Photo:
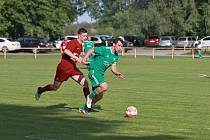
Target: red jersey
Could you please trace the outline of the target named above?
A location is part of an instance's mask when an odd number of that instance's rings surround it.
[[[76,66],[76,63],[77,61],[64,53],[62,56],[62,57],[61,61],[59,65],[60,65],[61,68],[62,66],[63,72],[64,70],[67,74],[69,72],[72,67],[72,66]],[[82,46],[83,45],[79,43],[77,39],[74,39],[68,42],[67,43],[66,49],[72,52],[75,56],[79,57],[79,56],[83,50]]]
[[[64,51],[65,50],[68,43],[67,41],[63,41],[60,46],[61,50],[62,55]]]

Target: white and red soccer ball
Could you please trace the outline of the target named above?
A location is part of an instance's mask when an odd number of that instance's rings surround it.
[[[138,114],[137,108],[133,106],[130,106],[126,108],[125,113],[125,117],[130,118],[136,118]]]

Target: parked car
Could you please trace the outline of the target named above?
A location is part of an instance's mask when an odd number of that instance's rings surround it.
[[[44,38],[38,37],[24,36],[25,37],[21,37],[17,39],[18,43],[19,41],[21,45],[21,48],[36,48],[47,47],[48,45],[48,40]]]
[[[202,48],[203,47],[210,47],[210,36],[207,36],[199,40],[199,42]]]
[[[189,36],[182,36],[184,37],[179,37],[176,42],[176,45],[174,46],[179,47],[193,47],[195,41],[196,41],[195,37]]]
[[[59,48],[60,48],[61,43],[64,41],[64,38],[63,36],[60,40],[56,40],[54,43],[54,47]],[[79,37],[76,35],[67,35],[69,36],[64,36],[67,37],[68,42],[69,41],[73,39],[77,39]]]
[[[96,35],[94,36],[90,36],[90,40],[94,42],[95,46],[108,45],[112,45],[112,41],[113,41],[112,37],[108,35]],[[108,44],[106,44],[107,41]]]
[[[162,36],[161,35],[160,40],[159,46],[162,47],[170,47],[175,46],[176,42],[176,37],[174,36]]]
[[[106,40],[108,44],[108,46],[112,46],[114,41],[116,38],[112,36],[110,36],[110,37],[106,39]]]
[[[125,37],[124,35],[124,39],[127,41],[132,43],[129,44],[133,44],[134,47],[138,47],[143,45],[143,37],[142,37],[138,35],[126,35]]]
[[[125,52],[129,52],[127,51],[134,49],[132,47],[134,46],[133,43],[126,40],[124,40],[126,39],[122,36],[117,37],[123,40],[124,53]]]
[[[160,42],[160,40],[158,36],[154,35],[147,37],[144,41],[144,45],[147,47],[158,47]]]
[[[21,47],[20,43],[16,41],[12,41],[6,38],[0,38],[0,51],[7,51],[5,52],[12,51],[19,50]]]

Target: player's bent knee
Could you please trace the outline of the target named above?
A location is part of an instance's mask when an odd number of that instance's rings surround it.
[[[105,84],[100,85],[100,93],[105,92],[108,88],[108,84],[104,83]]]
[[[104,92],[108,90],[108,85],[103,86],[101,88],[103,93]]]

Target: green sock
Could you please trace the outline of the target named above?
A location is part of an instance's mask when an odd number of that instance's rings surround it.
[[[93,99],[94,97],[99,95],[99,93],[97,93],[96,88],[89,96],[90,99]]]
[[[80,108],[80,109],[85,110],[89,109],[88,108],[85,102]]]

